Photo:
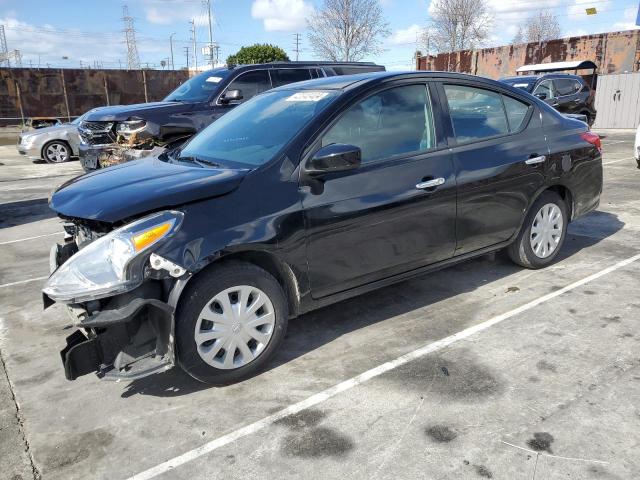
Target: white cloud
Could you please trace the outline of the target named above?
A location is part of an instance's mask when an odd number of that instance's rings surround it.
[[[198,3],[185,0],[161,1],[163,0],[145,0],[145,6],[146,20],[150,23],[160,25],[167,25],[175,23],[183,23],[194,18],[197,26],[202,26],[207,24],[208,20],[205,10]]]
[[[604,0],[596,2],[592,0],[574,0],[574,4],[567,7],[567,14],[569,15],[570,21],[580,21],[591,17],[586,14],[586,8],[595,7],[599,15],[611,9],[613,5],[613,0],[608,1]]]
[[[623,21],[617,22],[613,25],[614,30],[631,30],[640,28],[640,27],[636,25],[636,18],[638,10],[636,7],[630,7],[624,10]]]
[[[409,45],[407,44],[415,45],[417,36],[419,38],[422,33],[424,33],[425,28],[416,24],[414,24],[404,29],[399,29],[393,32],[388,42],[391,45]]]
[[[264,27],[266,31],[293,31],[297,29],[303,29],[306,25],[306,20],[314,11],[313,6],[303,0],[254,0],[251,9],[251,14],[253,18],[262,20]]]
[[[64,66],[79,68],[81,60],[84,64],[92,64],[94,60],[101,60],[106,66],[113,67],[119,59],[127,59],[122,34],[88,34],[76,29],[64,29],[64,34],[56,27],[49,25],[33,25],[14,18],[1,18],[0,23],[4,25],[8,48],[11,50],[19,48],[21,52],[24,66],[44,66],[48,63],[54,66]]]

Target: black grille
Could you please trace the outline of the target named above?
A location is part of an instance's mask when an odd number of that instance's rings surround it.
[[[78,128],[79,135],[84,143],[92,145],[110,144],[115,143],[116,139],[113,129],[113,122],[98,122],[82,121]]]

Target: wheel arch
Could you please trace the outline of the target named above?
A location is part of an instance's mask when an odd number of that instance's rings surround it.
[[[571,222],[574,216],[574,198],[572,193],[570,189],[566,185],[560,184],[556,184],[547,187],[539,193],[534,201],[542,194],[547,191],[552,191],[558,194],[564,201],[566,206],[569,213],[569,217],[568,221]]]
[[[299,281],[295,274],[289,265],[272,253],[261,250],[247,250],[242,251],[223,253],[194,274],[189,280],[190,283],[204,272],[217,267],[223,262],[234,261],[239,261],[252,264],[266,271],[273,276],[283,289],[287,302],[290,318],[297,316],[300,311],[300,292]]]
[[[45,151],[46,148],[51,144],[57,142],[65,144],[69,150],[70,154],[69,157],[71,158],[74,154],[73,149],[69,142],[67,140],[59,138],[54,138],[56,139],[52,139],[45,142],[42,147],[40,153],[41,158],[44,159]]]

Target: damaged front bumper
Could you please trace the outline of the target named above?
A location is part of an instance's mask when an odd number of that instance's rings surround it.
[[[175,305],[189,278],[184,269],[152,253],[149,277],[138,287],[128,292],[101,299],[63,305],[77,330],[66,338],[66,345],[60,353],[66,379],[71,380],[95,372],[100,378],[133,380],[173,368],[175,359],[173,337]],[[63,245],[57,244],[52,247],[50,257],[50,266],[52,273],[78,251],[76,242],[69,237]],[[49,307],[55,302],[43,293],[44,308]]]
[[[106,308],[89,315],[84,308],[77,306],[68,307],[78,329],[66,339],[67,346],[60,352],[67,380],[75,380],[80,376],[95,372],[100,377],[119,379],[136,379],[173,367],[173,358],[171,344],[171,331],[173,308],[158,299],[150,298],[141,298],[136,295],[127,294],[112,298]]]

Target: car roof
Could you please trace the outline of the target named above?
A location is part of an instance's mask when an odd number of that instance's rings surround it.
[[[326,77],[298,82],[277,87],[275,90],[288,90],[337,89],[346,90],[359,87],[366,84],[382,83],[394,79],[410,79],[414,78],[423,79],[464,80],[470,80],[476,83],[483,83],[489,86],[496,86],[504,88],[505,84],[483,77],[466,74],[450,72],[432,71],[381,71],[379,72],[370,72],[339,76]]]
[[[262,68],[266,69],[288,67],[290,68],[295,67],[317,67],[321,66],[334,67],[383,67],[373,62],[341,62],[319,61],[274,61],[276,62],[249,64],[240,64],[228,67],[229,70],[250,69],[255,69]]]

